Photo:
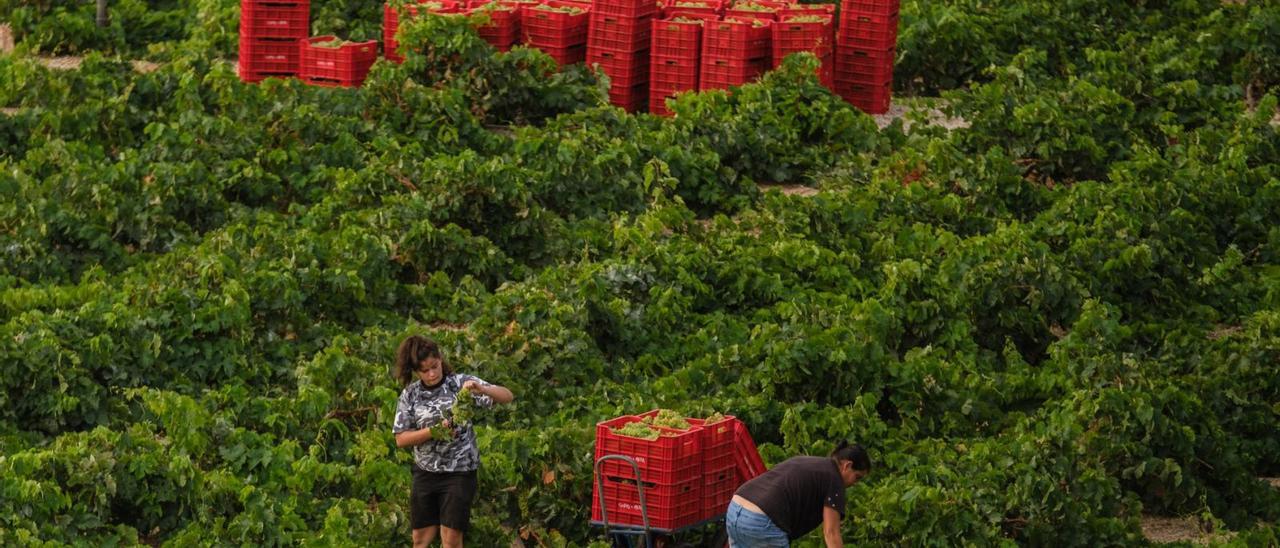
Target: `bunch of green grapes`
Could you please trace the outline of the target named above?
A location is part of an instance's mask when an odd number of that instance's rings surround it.
[[[453,429],[442,424],[437,424],[437,425],[430,427],[430,439],[433,441],[440,441],[445,442],[452,441],[454,436]]]
[[[474,398],[469,388],[464,388],[458,392],[451,411],[454,425],[463,426],[470,424],[474,416],[476,407]]]
[[[704,424],[713,424],[725,420],[726,418],[722,413],[718,412],[714,412],[708,416],[704,420]]]
[[[646,417],[645,422],[654,425],[679,430],[688,430],[691,426],[679,412],[666,409],[660,409],[655,417]]]
[[[642,439],[650,441],[656,440],[659,436],[659,432],[653,429],[648,425],[643,422],[631,422],[619,428],[613,428],[612,431],[618,435]]]

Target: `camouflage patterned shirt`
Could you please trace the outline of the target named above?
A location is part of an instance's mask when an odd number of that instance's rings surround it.
[[[448,417],[458,394],[466,380],[474,380],[483,385],[489,384],[473,375],[454,374],[449,376],[436,388],[429,388],[419,380],[412,383],[403,390],[399,398],[393,426],[393,434],[435,426]],[[417,468],[430,472],[460,472],[477,470],[480,462],[473,425],[454,425],[454,436],[452,440],[430,440],[413,447],[414,461]],[[473,395],[476,405],[490,408],[494,402],[489,396]]]

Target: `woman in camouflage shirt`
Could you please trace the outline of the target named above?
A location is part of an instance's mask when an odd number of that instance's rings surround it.
[[[443,359],[438,346],[434,341],[415,335],[403,340],[397,351],[394,374],[404,387],[399,398],[393,429],[398,447],[413,447],[414,460],[410,507],[413,546],[427,547],[439,533],[445,547],[461,547],[470,522],[470,510],[477,488],[477,472],[480,462],[474,429],[471,424],[451,424],[451,411],[459,392],[466,387],[478,406],[489,407],[496,403],[509,403],[515,398],[509,389],[483,381],[475,376],[455,373]]]

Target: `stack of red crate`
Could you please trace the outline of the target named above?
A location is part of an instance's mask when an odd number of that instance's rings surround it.
[[[698,82],[702,29],[703,23],[708,20],[714,21],[718,16],[711,14],[697,15],[677,12],[674,17],[654,21],[652,27],[652,39],[650,65],[650,94],[649,113],[661,115],[671,115],[666,105],[666,99],[680,92],[698,90]]]
[[[596,65],[610,80],[610,102],[631,112],[642,111],[648,100],[649,69],[650,65],[649,50],[652,31],[652,21],[659,12],[657,0],[596,0],[593,7],[588,34],[587,65]]]
[[[292,77],[298,73],[299,53],[298,41],[309,36],[309,0],[241,0],[241,11],[238,71],[241,79],[246,82],[258,82],[267,77],[276,76]]]
[[[800,52],[810,52],[819,58],[821,65],[819,69],[819,81],[828,88],[833,87],[834,67],[834,25],[832,16],[815,13],[797,13],[787,10],[773,26],[772,43],[773,67],[779,66],[787,55]]]
[[[687,419],[691,427],[685,430],[656,427],[663,434],[654,441],[614,434],[613,429],[659,414],[658,409],[635,416],[624,416],[597,424],[595,459],[610,455],[622,455],[631,458],[639,466],[650,527],[660,530],[670,530],[720,516],[724,513],[733,494],[741,484],[763,473],[766,469],[744,424],[732,416],[725,416],[712,422],[700,419]],[[609,459],[600,465],[600,476],[593,478],[592,522],[602,523],[604,517],[601,511],[601,483],[609,525],[643,525],[635,472],[628,462]]]
[[[537,48],[555,59],[560,67],[585,61],[589,18],[592,10],[587,4],[554,0],[550,0],[542,4],[523,7],[521,11],[521,25],[525,44]]]
[[[771,21],[762,19],[747,19],[727,18],[722,21],[704,22],[699,75],[699,90],[726,89],[753,81],[770,68],[772,64],[771,42],[772,38]]]
[[[471,16],[488,18],[488,23],[476,29],[480,37],[500,51],[506,52],[520,42],[521,33],[520,18],[520,7],[491,0],[477,0],[472,2],[466,13]]]
[[[887,112],[891,101],[893,72],[899,17],[899,0],[844,0],[842,5],[835,62],[835,91],[847,101],[870,115]]]
[[[338,38],[330,35],[314,37],[300,41],[297,46],[300,52],[298,77],[308,84],[329,87],[359,87],[364,81],[370,68],[377,58],[377,42],[372,40],[363,42],[347,42],[335,47],[325,47],[317,44],[340,42]]]
[[[701,521],[704,509],[702,497],[703,477],[702,430],[696,427],[684,431],[655,427],[663,434],[652,441],[615,434],[612,430],[633,422],[642,421],[645,416],[657,413],[653,411],[639,416],[624,416],[597,424],[595,459],[608,455],[623,455],[631,458],[638,465],[641,477],[637,478],[631,465],[619,460],[605,461],[600,467],[600,477],[594,478],[592,501],[592,521],[603,522],[606,513],[610,525],[643,525],[643,516],[647,513],[650,528],[670,531]],[[640,504],[639,486],[643,486],[644,505]],[[602,493],[604,501],[603,513],[601,503]]]
[[[384,4],[383,38],[384,48],[384,58],[401,64],[405,59],[398,51],[398,43],[396,36],[399,26],[401,15],[388,4]],[[417,0],[417,5],[405,5],[405,12],[409,17],[418,16],[421,12],[440,14],[460,13],[461,5],[453,0]]]
[[[689,423],[701,429],[703,458],[702,471],[702,519],[711,519],[724,512],[733,494],[745,480],[740,480],[737,473],[735,439],[741,423],[734,416],[727,416],[711,424],[702,419],[688,419]]]

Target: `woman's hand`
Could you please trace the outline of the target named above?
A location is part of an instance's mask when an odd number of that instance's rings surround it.
[[[514,400],[514,396],[510,390],[499,385],[493,384],[482,384],[473,379],[463,382],[462,388],[470,390],[472,394],[476,394],[488,396],[496,403],[502,404],[509,403]]]

